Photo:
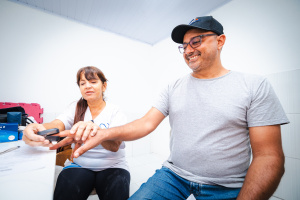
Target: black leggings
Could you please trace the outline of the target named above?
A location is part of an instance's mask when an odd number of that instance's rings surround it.
[[[89,196],[94,187],[95,188],[100,199],[101,200],[124,200],[129,198],[130,175],[128,171],[123,169],[117,168],[112,168],[97,172],[92,171],[84,168],[70,168],[62,171],[59,175],[56,185],[54,193],[54,200],[86,200]]]

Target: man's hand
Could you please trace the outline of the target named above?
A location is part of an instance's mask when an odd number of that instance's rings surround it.
[[[24,129],[23,134],[22,140],[28,145],[33,146],[40,146],[51,147],[52,145],[49,140],[46,140],[43,136],[37,135],[37,132],[42,131],[47,129],[41,124],[33,123],[34,124],[30,124]]]
[[[54,136],[65,137],[65,138],[54,145],[49,149],[53,150],[58,149],[58,148],[66,146],[73,143],[77,143],[78,142],[75,139],[73,134],[70,134],[70,130],[67,130],[63,131],[59,133],[54,135]],[[78,141],[80,143],[82,143],[82,141]]]
[[[103,132],[107,130],[108,129],[99,129],[96,135],[94,136],[89,135],[87,139],[83,143],[84,143],[82,146],[82,143],[79,145],[75,145],[75,148],[74,146],[72,157],[77,158],[83,154],[87,151],[97,146],[102,143],[103,139],[103,134],[100,132]]]

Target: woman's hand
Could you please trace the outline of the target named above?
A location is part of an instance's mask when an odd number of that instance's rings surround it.
[[[37,135],[37,132],[42,131],[47,129],[41,124],[33,123],[31,124],[30,124],[24,129],[23,134],[22,140],[28,145],[33,146],[40,146],[51,147],[52,145],[50,141],[45,139],[43,136]]]
[[[96,124],[91,121],[86,122],[80,121],[73,126],[70,131],[70,134],[74,134],[76,135],[75,138],[76,141],[80,141],[84,142],[88,139],[87,138],[91,136],[92,137],[96,135],[98,130],[102,129]],[[105,149],[113,152],[117,152],[119,150],[120,144],[123,142],[121,141],[103,141],[101,144]]]
[[[100,128],[99,126],[91,121],[86,122],[80,121],[79,121],[72,127],[70,131],[70,135],[74,134],[74,137],[76,141],[84,141],[90,136],[95,136],[97,132]]]
[[[23,132],[23,136],[22,140],[28,145],[33,146],[39,146],[52,147],[53,145],[49,140],[45,139],[45,137],[38,135],[37,136],[37,132],[46,130],[47,129],[58,128],[60,131],[65,129],[63,122],[57,119],[56,119],[49,123],[40,124],[34,123],[30,124],[25,128]]]

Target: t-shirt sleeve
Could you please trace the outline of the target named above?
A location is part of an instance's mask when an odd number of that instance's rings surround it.
[[[169,85],[163,89],[156,100],[155,101],[153,105],[153,107],[155,107],[157,109],[166,117],[169,115],[169,91],[170,85]]]
[[[271,125],[284,124],[289,123],[289,121],[284,111],[280,102],[271,85],[267,80],[268,79],[265,79],[261,81],[262,82],[258,85],[257,89],[253,90],[251,103],[249,108],[247,112],[247,117],[248,127],[263,126]]]
[[[69,130],[71,129],[73,125],[74,119],[76,108],[77,102],[74,102],[70,104],[64,111],[64,112],[57,117],[55,118],[59,120],[60,120],[64,123],[65,129],[65,130]]]

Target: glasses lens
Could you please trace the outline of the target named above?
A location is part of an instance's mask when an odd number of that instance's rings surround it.
[[[191,47],[195,48],[201,45],[201,37],[199,36],[194,38],[190,41],[190,43]]]
[[[182,45],[180,45],[179,47],[178,45],[179,52],[183,54],[184,53],[184,49]]]

